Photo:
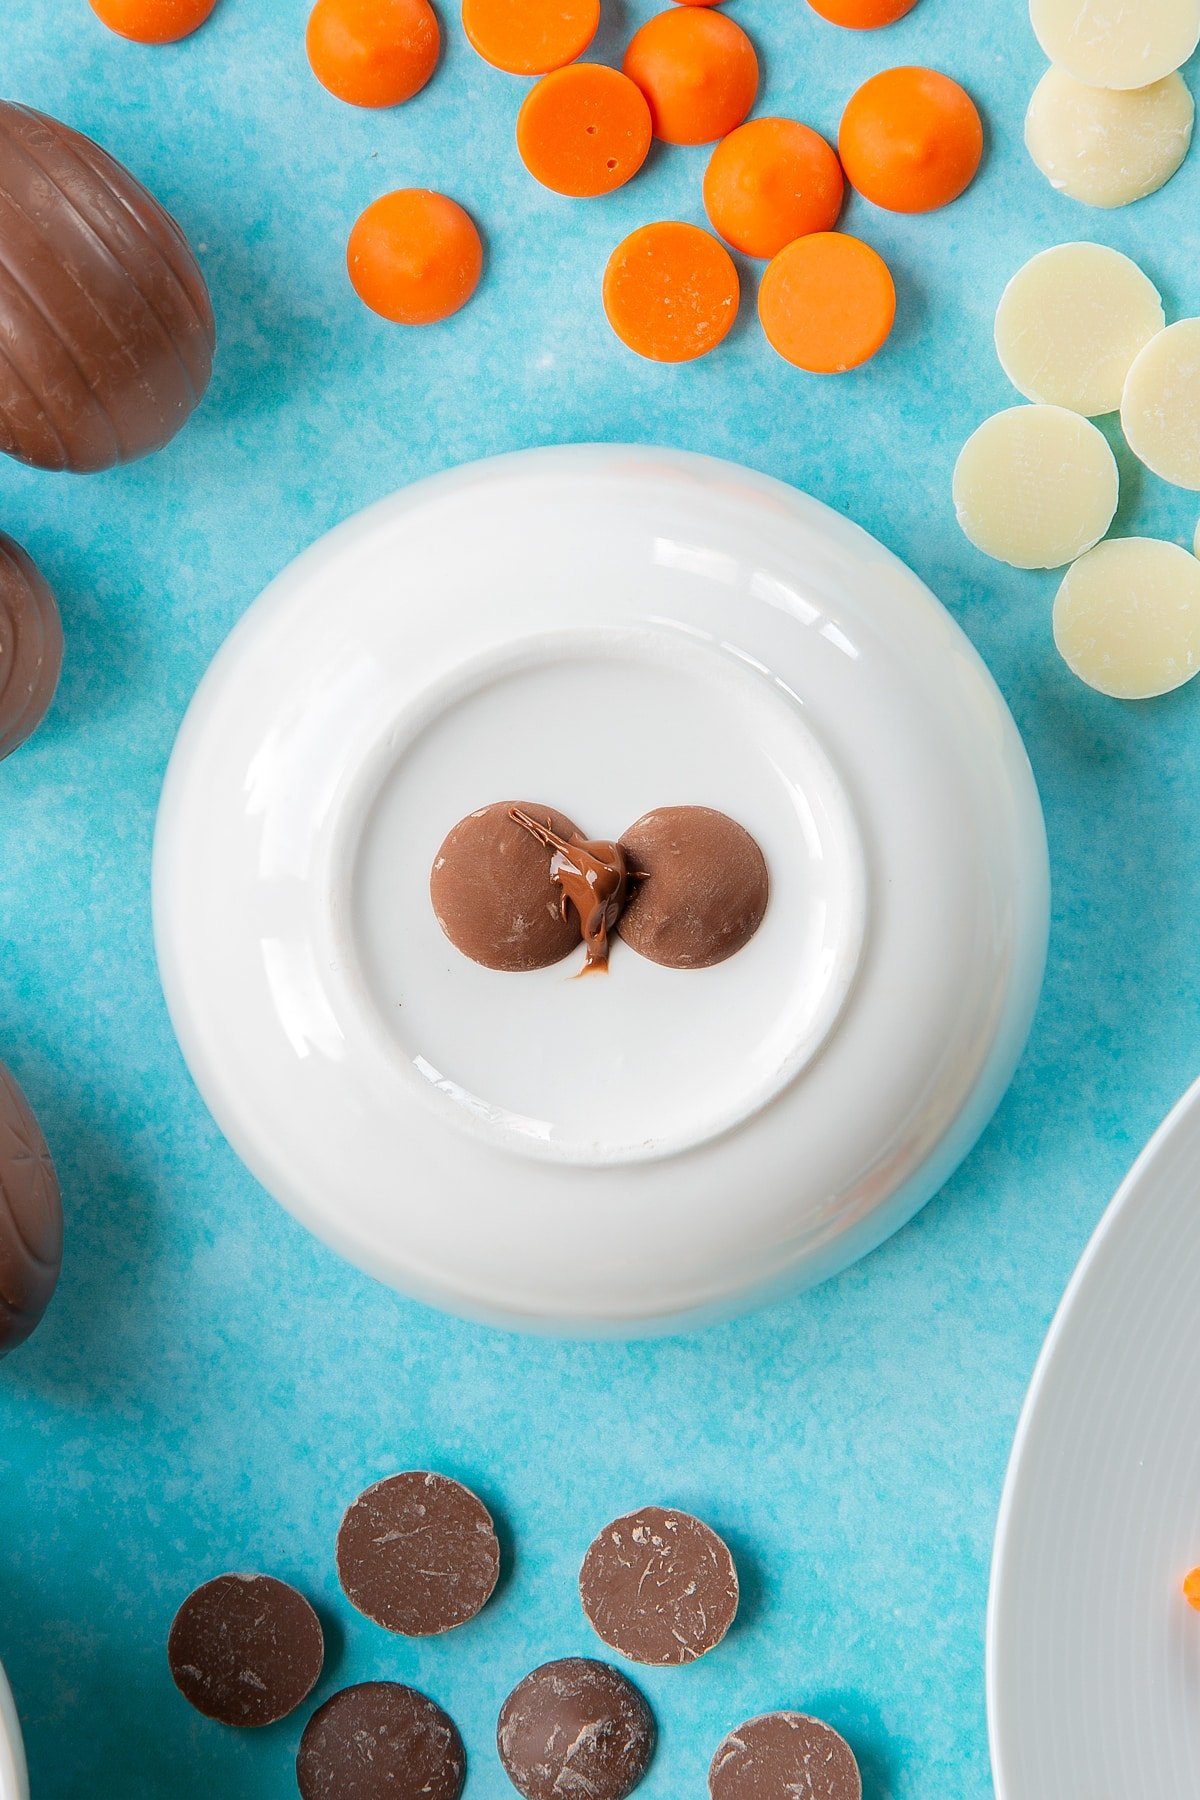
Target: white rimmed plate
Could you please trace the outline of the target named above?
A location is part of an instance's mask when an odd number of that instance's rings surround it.
[[[164,788],[155,851],[155,929],[166,997],[189,1065],[217,1120],[263,1184],[324,1239],[387,1282],[444,1305],[518,1326],[626,1332],[705,1318],[842,1267],[912,1216],[972,1144],[1011,1077],[1041,984],[1048,914],[1045,835],[1028,761],[998,692],[966,639],[916,577],[863,531],[784,485],[727,464],[658,451],[582,446],[502,458],[417,485],[337,529],[274,582],[220,651],[185,720]],[[603,838],[657,805],[700,803],[729,811],[763,844],[773,885],[765,923],[746,950],[713,970],[685,973],[658,968],[618,946],[609,976],[576,982],[573,961],[535,975],[495,974],[466,961],[442,937],[428,901],[428,868],[447,829],[468,810],[504,798],[554,805]]]
[[[1200,1619],[1182,1600],[1182,1578],[1200,1559],[1200,1085],[1196,1084],[1156,1133],[1116,1195],[1068,1287],[1038,1363],[1016,1436],[996,1535],[988,1634],[988,1703],[997,1800],[1195,1800],[1200,1793]]]

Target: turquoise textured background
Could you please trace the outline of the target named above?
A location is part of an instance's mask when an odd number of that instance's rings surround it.
[[[193,1714],[171,1687],[163,1651],[173,1609],[195,1583],[226,1568],[261,1568],[295,1580],[322,1609],[331,1649],[318,1699],[356,1678],[395,1676],[432,1692],[461,1722],[471,1761],[467,1800],[510,1794],[491,1747],[495,1715],[508,1688],[540,1659],[597,1649],[574,1595],[578,1561],[595,1528],[630,1505],[664,1499],[696,1510],[729,1536],[745,1577],[742,1616],[723,1650],[693,1669],[640,1676],[661,1720],[661,1747],[644,1800],[696,1797],[723,1731],[756,1710],[799,1704],[840,1725],[861,1755],[868,1800],[988,1794],[982,1643],[991,1534],[1013,1425],[1039,1344],[1069,1271],[1131,1155],[1200,1065],[1195,895],[1200,863],[1200,693],[1126,709],[1080,689],[1055,659],[1048,616],[1055,581],[988,564],[957,533],[948,491],[955,452],[974,423],[1013,399],[990,346],[991,315],[1005,280],[1032,251],[1080,235],[1113,243],[1143,260],[1175,315],[1200,311],[1200,152],[1163,194],[1117,215],[1089,212],[1052,194],[1024,156],[1020,124],[1042,62],[1019,0],[926,0],[888,32],[852,35],[820,22],[801,0],[730,0],[764,60],[761,105],[832,133],[858,81],[894,62],[929,62],[964,80],[986,112],[988,161],[968,197],[939,216],[899,219],[854,200],[845,221],[889,257],[899,285],[899,325],[885,353],[861,373],[823,382],[787,367],[761,340],[748,291],[733,338],[703,363],[669,370],[635,360],[608,333],[598,295],[607,252],[636,223],[667,216],[699,220],[704,150],[656,150],[642,177],[608,201],[567,203],[533,185],[517,159],[512,126],[524,86],[477,61],[444,3],[445,58],[429,89],[400,111],[361,114],[319,90],[303,59],[304,0],[222,0],[203,31],[178,47],[142,49],[108,35],[81,0],[31,0],[6,9],[0,52],[2,90],[95,135],[175,211],[196,246],[213,291],[221,342],[211,396],[180,439],[153,461],[84,481],[0,467],[0,522],[35,554],[62,599],[69,662],[50,722],[0,773],[0,1046],[41,1116],[64,1183],[68,1238],[62,1289],[38,1337],[0,1366],[0,1644],[26,1727],[34,1797],[286,1797],[304,1713],[261,1734],[231,1734]],[[147,895],[153,819],[162,772],[185,704],[214,650],[265,582],[325,528],[415,477],[498,450],[577,439],[642,440],[731,456],[804,487],[874,531],[930,581],[988,659],[1027,739],[1046,807],[1057,890],[1048,985],[1030,1049],[996,1122],[949,1188],[893,1243],[820,1292],[702,1336],[626,1347],[530,1341],[443,1319],[372,1284],[307,1237],[244,1173],[206,1115],[175,1048],[155,977]],[[396,1640],[356,1615],[338,1593],[331,1551],[342,1507],[371,1479],[413,1464],[441,1468],[476,1485],[502,1521],[509,1574],[495,1602],[468,1628],[427,1645]],[[442,186],[473,209],[488,237],[487,277],[473,305],[447,325],[407,334],[361,309],[343,273],[344,238],[360,208],[389,187]],[[1192,541],[1196,501],[1136,471],[1124,454],[1121,527]],[[651,4],[608,0],[597,54],[613,60]]]

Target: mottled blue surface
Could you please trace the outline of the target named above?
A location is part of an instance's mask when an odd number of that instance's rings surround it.
[[[634,224],[665,215],[699,220],[704,150],[657,152],[639,180],[606,202],[571,204],[534,186],[517,160],[511,127],[523,87],[475,59],[446,5],[447,55],[432,85],[405,109],[376,116],[343,108],[314,84],[301,51],[306,0],[221,0],[209,26],[177,48],[139,49],[106,34],[82,0],[34,0],[4,9],[2,89],[95,135],[173,208],[201,253],[220,323],[218,371],[206,406],[167,453],[127,471],[81,481],[0,467],[0,522],[31,549],[60,593],[70,655],[57,707],[39,737],[0,769],[0,1045],[41,1115],[64,1185],[69,1246],[58,1300],[38,1337],[0,1367],[0,1645],[26,1726],[35,1800],[82,1796],[258,1800],[288,1795],[302,1715],[264,1733],[235,1736],[193,1714],[170,1685],[163,1648],[174,1607],[195,1582],[225,1568],[262,1568],[296,1580],[321,1606],[331,1644],[321,1695],[364,1676],[411,1678],[460,1720],[471,1757],[469,1800],[509,1794],[490,1744],[499,1701],[537,1660],[596,1648],[574,1597],[578,1560],[595,1527],[632,1504],[669,1497],[723,1528],[741,1560],[747,1598],[733,1636],[701,1666],[643,1677],[663,1730],[644,1800],[698,1797],[715,1742],[749,1712],[799,1703],[841,1725],[861,1755],[869,1800],[987,1794],[983,1637],[989,1545],[1012,1427],[1042,1335],[1069,1271],[1130,1156],[1200,1065],[1195,895],[1200,863],[1200,694],[1124,709],[1076,686],[1053,654],[1049,612],[1055,581],[989,565],[958,535],[948,495],[952,461],[969,428],[1012,396],[992,354],[989,325],[1002,284],[1028,253],[1065,238],[1092,235],[1140,256],[1176,312],[1200,311],[1200,157],[1159,197],[1111,216],[1054,197],[1024,157],[1020,120],[1041,63],[1020,0],[927,0],[890,32],[856,36],[820,23],[801,0],[732,0],[764,56],[763,105],[832,131],[857,81],[890,62],[930,61],[965,80],[987,113],[988,164],[968,198],[939,216],[903,220],[854,202],[847,220],[890,258],[899,280],[900,324],[886,352],[862,373],[826,382],[794,372],[766,348],[748,302],[732,340],[702,364],[668,370],[632,359],[607,332],[598,285],[607,251]],[[805,487],[878,534],[933,584],[988,659],[1026,736],[1046,805],[1057,892],[1048,986],[1031,1047],[999,1118],[948,1190],[884,1250],[819,1293],[703,1336],[624,1348],[526,1341],[440,1318],[372,1285],[303,1233],[245,1175],[207,1117],[177,1054],[154,976],[147,874],[157,791],[176,727],[201,672],[233,622],[286,560],[334,522],[416,476],[498,450],[575,439],[649,440],[734,457]],[[331,1547],[342,1506],[372,1478],[414,1463],[443,1468],[477,1485],[503,1520],[510,1575],[494,1604],[467,1629],[423,1646],[392,1638],[353,1613],[337,1591]],[[353,217],[382,190],[415,182],[445,187],[473,208],[488,234],[488,273],[475,303],[449,324],[411,335],[369,316],[347,289],[342,248]],[[1191,542],[1196,502],[1130,467],[1120,523]],[[612,57],[650,6],[607,0],[600,50]]]

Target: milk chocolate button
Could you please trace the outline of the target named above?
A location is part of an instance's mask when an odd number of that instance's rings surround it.
[[[708,1526],[689,1514],[650,1506],[608,1524],[589,1548],[580,1573],[580,1590],[584,1610],[602,1640],[631,1660],[661,1666],[678,1666],[698,1659],[720,1643],[736,1616],[739,1594],[737,1573],[728,1547]]]
[[[203,276],[178,225],[135,178],[89,139],[52,118],[17,104],[0,104],[0,449],[38,468],[95,472],[160,449],[183,426],[208,386],[214,350],[214,318]]]
[[[26,552],[11,538],[0,531],[0,761],[9,755],[34,732],[49,709],[58,683],[63,654],[63,638],[58,609],[52,591]]]
[[[412,1637],[440,1634],[473,1618],[490,1598],[499,1575],[499,1548],[491,1516],[479,1499],[461,1484],[442,1475],[412,1470],[388,1478],[367,1489],[346,1512],[336,1541],[338,1574],[348,1598],[360,1612],[391,1631]]]
[[[169,1634],[168,1659],[173,1678],[182,1695],[202,1714],[229,1726],[262,1727],[284,1718],[308,1696],[320,1675],[324,1657],[323,1633],[317,1616],[305,1598],[287,1583],[265,1575],[225,1574],[207,1582],[191,1594],[178,1611]]]
[[[640,1783],[652,1759],[656,1734],[653,1717],[643,1696],[622,1674],[607,1665],[587,1659],[571,1658],[541,1665],[511,1692],[500,1714],[497,1735],[498,1754],[508,1776],[525,1800],[622,1800]]]
[[[676,806],[647,813],[622,835],[621,844],[631,869],[641,872],[616,928],[629,946],[650,960],[674,969],[699,969],[719,963],[742,949],[760,926],[769,896],[769,877],[763,853],[752,836],[727,815],[706,807]]]
[[[563,908],[564,891],[550,876],[553,851],[510,816],[513,806],[546,826],[557,836],[568,841],[579,833],[568,817],[544,805],[505,801],[483,807],[458,822],[443,841],[432,866],[429,888],[434,912],[444,933],[461,953],[488,968],[522,973],[558,963],[581,943],[580,917],[571,907]]]
[[[61,1198],[55,1172],[44,1137],[20,1087],[6,1068],[0,1063],[0,1357],[26,1340],[39,1323],[53,1294],[61,1267],[63,1235]]]
[[[458,1800],[465,1782],[466,1760],[462,1739],[452,1720],[431,1700],[415,1690],[393,1682],[368,1682],[338,1691],[315,1712],[304,1731],[297,1758],[296,1771],[301,1800]]]
[[[808,1800],[861,1800],[862,1786],[857,1762],[846,1741],[824,1722],[796,1712],[779,1712],[756,1717],[729,1734],[719,1747],[710,1767],[708,1783],[711,1800],[792,1800],[793,1795]]]

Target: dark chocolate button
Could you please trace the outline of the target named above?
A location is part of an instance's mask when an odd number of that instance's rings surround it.
[[[368,1682],[338,1691],[315,1712],[304,1731],[297,1758],[297,1780],[302,1800],[458,1800],[465,1782],[466,1760],[462,1739],[452,1720],[431,1700],[411,1688],[392,1682]]]
[[[280,1580],[264,1575],[224,1574],[202,1585],[185,1600],[174,1620],[168,1641],[168,1659],[175,1683],[186,1699],[202,1714],[229,1726],[262,1727],[280,1720],[302,1703],[319,1679],[324,1653],[322,1628],[312,1607],[298,1591]]]
[[[391,1631],[413,1637],[440,1634],[473,1618],[490,1598],[499,1576],[499,1548],[491,1516],[480,1500],[464,1486],[442,1475],[415,1470],[387,1478],[366,1490],[346,1512],[337,1539],[338,1576],[349,1599],[360,1612]]]
[[[542,1665],[522,1681],[503,1703],[496,1736],[500,1759],[512,1783],[526,1800],[623,1800],[645,1776],[653,1754],[656,1732],[649,1706],[637,1688],[611,1666],[588,1659],[570,1658]]]
[[[8,756],[33,733],[51,707],[61,668],[64,644],[59,613],[52,591],[26,552],[11,538],[0,531],[0,760]]]
[[[90,140],[57,121],[27,107],[0,101],[0,431],[0,449],[37,468],[94,471],[147,454],[168,442],[187,420],[209,383],[214,346],[213,314],[203,277],[179,227],[136,179]]]
[[[63,1227],[59,1188],[46,1142],[25,1097],[11,1073],[0,1064],[0,1357],[23,1342],[39,1323],[52,1296],[61,1267]]]
[[[641,817],[620,839],[631,869],[640,873],[616,928],[625,943],[650,960],[671,968],[698,969],[722,962],[745,946],[761,924],[769,896],[769,877],[762,851],[752,836],[727,815],[702,806],[664,807]]]
[[[505,801],[483,807],[458,822],[443,841],[431,869],[430,892],[434,912],[445,935],[462,954],[491,969],[522,973],[556,964],[581,942],[580,919],[572,907],[563,908],[564,892],[551,876],[552,851],[510,816],[514,805],[565,840],[578,833],[568,817],[544,805]]]
[[[719,1747],[710,1766],[708,1783],[711,1800],[793,1800],[794,1796],[809,1800],[862,1800],[862,1783],[856,1759],[845,1740],[826,1723],[796,1712],[779,1712],[756,1717],[729,1734]]]
[[[737,1573],[728,1547],[706,1524],[686,1513],[650,1507],[623,1517],[606,1526],[589,1548],[580,1573],[580,1590],[584,1610],[602,1640],[631,1660],[659,1666],[676,1666],[696,1660],[721,1642],[736,1615],[739,1593]]]

